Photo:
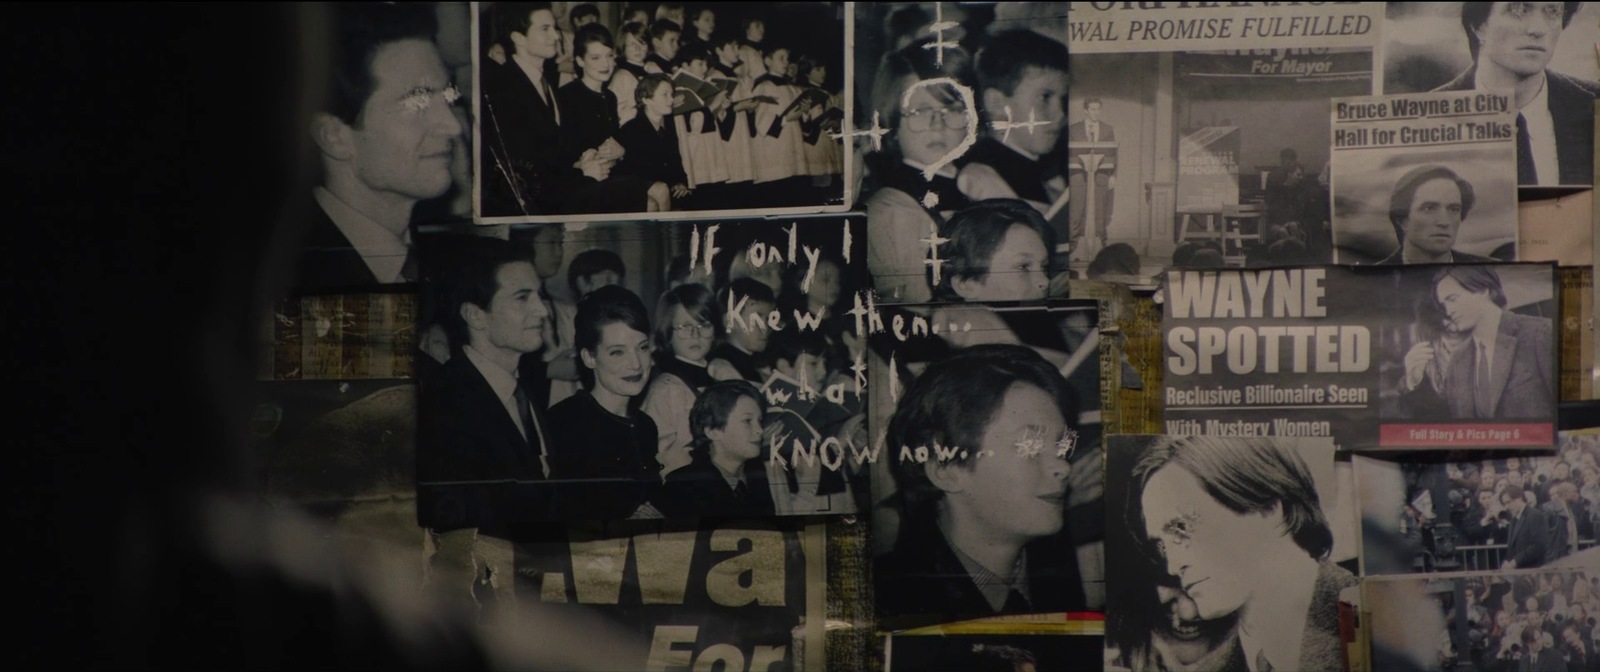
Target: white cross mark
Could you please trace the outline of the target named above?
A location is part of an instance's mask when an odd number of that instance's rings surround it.
[[[881,138],[889,132],[889,129],[881,127],[879,117],[879,112],[874,111],[872,121],[872,126],[870,130],[861,130],[829,134],[835,139],[842,139],[847,137],[866,136],[870,136],[873,144],[874,151],[882,151]]]
[[[1003,131],[1002,140],[1009,140],[1009,132],[1015,128],[1026,128],[1031,135],[1034,127],[1050,125],[1055,122],[1048,120],[1038,120],[1033,109],[1029,110],[1027,121],[1023,122],[1014,121],[1013,113],[1010,106],[1005,106],[1004,110],[1006,118],[1004,121],[990,121],[991,128]]]
[[[960,26],[957,22],[943,21],[942,16],[942,3],[935,2],[936,15],[935,22],[929,26],[928,31],[936,36],[933,42],[923,46],[924,49],[936,49],[936,64],[942,66],[943,62],[943,51],[947,49],[955,49],[960,47],[958,43],[945,41],[943,32]]]

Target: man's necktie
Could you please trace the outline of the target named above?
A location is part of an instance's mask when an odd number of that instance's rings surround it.
[[[556,122],[559,127],[560,119],[559,107],[554,96],[553,92],[546,79],[540,78],[540,84],[541,92],[551,109]]]
[[[1019,591],[1015,589],[1011,589],[1008,593],[1006,600],[1002,608],[1002,614],[1017,614],[1032,613],[1032,608],[1028,599]]]
[[[1537,171],[1532,154],[1531,141],[1525,118],[1520,112],[1517,116],[1517,168],[1519,185],[1538,185]]]
[[[1475,416],[1480,419],[1493,417],[1492,410],[1489,406],[1491,377],[1486,346],[1478,342],[1475,346],[1477,353],[1475,372],[1475,382],[1473,389]]]
[[[735,499],[741,506],[747,503],[749,494],[747,485],[745,481],[740,481],[734,486],[733,491]]]
[[[538,457],[540,464],[541,472],[545,477],[549,476],[548,462],[544,453],[541,439],[529,400],[520,384],[515,387],[514,396],[526,440],[529,446]]]

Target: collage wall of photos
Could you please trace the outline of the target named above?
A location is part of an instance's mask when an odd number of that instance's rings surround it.
[[[399,562],[433,596],[493,630],[578,633],[547,650],[560,669],[715,670],[1600,670],[1594,619],[1600,615],[1600,484],[1593,292],[1600,7],[1592,3],[787,3],[458,2],[331,5],[330,91],[309,132],[320,164],[311,225],[292,285],[263,329],[253,432],[270,501],[310,511],[353,562]]]

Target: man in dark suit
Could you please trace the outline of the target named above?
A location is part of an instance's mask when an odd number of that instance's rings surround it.
[[[1095,190],[1096,215],[1093,224],[1097,237],[1104,243],[1112,207],[1112,193],[1115,187],[1116,151],[1102,149],[1068,150],[1074,162],[1068,165],[1070,198],[1069,203],[1071,239],[1075,248],[1085,233],[1087,193],[1091,181]],[[1069,148],[1078,143],[1116,142],[1114,127],[1100,120],[1102,103],[1099,98],[1089,97],[1083,103],[1086,119],[1068,126],[1068,138]],[[1092,152],[1103,156],[1092,178],[1086,175],[1084,167],[1076,161],[1078,154]]]
[[[531,260],[506,241],[475,237],[461,255],[450,293],[456,310],[448,316],[457,351],[420,389],[417,473],[419,524],[434,531],[438,550],[431,562],[438,571],[473,574],[480,565],[510,577],[509,557],[481,557],[477,535],[508,539],[519,525],[543,519],[549,495],[540,484],[549,476],[548,445],[535,398],[544,380],[520,380],[518,366],[524,355],[542,349],[548,311],[540,295],[540,279]]]
[[[1546,515],[1536,507],[1527,506],[1521,486],[1510,485],[1500,495],[1501,503],[1511,515],[1507,539],[1507,544],[1502,569],[1524,569],[1540,567],[1545,563],[1549,542],[1549,524]]]
[[[1593,103],[1600,90],[1600,84],[1569,76],[1547,69],[1562,33],[1582,3],[1468,2],[1463,3],[1461,20],[1474,61],[1473,66],[1435,91],[1512,89],[1518,114],[1518,185],[1592,185]]]
[[[550,3],[497,3],[491,11],[502,33],[497,38],[509,54],[504,65],[486,59],[481,61],[482,117],[480,125],[484,148],[480,154],[481,211],[484,216],[507,216],[555,214],[588,208],[597,193],[599,182],[607,179],[613,159],[602,157],[594,150],[580,153],[576,164],[562,159],[569,156],[572,139],[562,132],[563,114],[556,96],[554,59],[559,55],[561,39]]]
[[[1394,252],[1377,263],[1381,265],[1396,265],[1414,263],[1428,263],[1493,262],[1491,258],[1471,254],[1452,249],[1462,222],[1468,217],[1475,202],[1475,193],[1471,184],[1448,168],[1436,165],[1425,165],[1412,169],[1398,180],[1391,195],[1389,217],[1400,245]]]
[[[437,27],[431,6],[417,8],[376,3],[346,3],[335,6],[334,70],[324,108],[313,116],[311,132],[321,155],[322,185],[312,193],[318,205],[299,260],[296,285],[304,289],[339,288],[415,280],[409,228],[413,207],[420,201],[444,195],[452,185],[450,165],[464,129],[452,107],[459,95],[432,39]]]
[[[1550,320],[1506,311],[1506,300],[1498,274],[1490,266],[1454,266],[1437,271],[1433,281],[1435,296],[1453,330],[1471,335],[1450,359],[1441,394],[1453,419],[1549,419],[1555,412],[1553,333]],[[1428,392],[1432,386],[1422,384],[1427,363],[1433,359],[1432,345],[1424,341],[1413,346],[1406,356],[1402,394],[1409,395]]]

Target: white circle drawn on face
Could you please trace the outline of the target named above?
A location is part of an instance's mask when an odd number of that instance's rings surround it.
[[[902,110],[911,109],[913,95],[922,89],[938,86],[947,86],[956,91],[966,111],[966,124],[962,141],[944,154],[929,162],[923,172],[924,178],[930,180],[946,165],[963,155],[976,142],[979,120],[972,90],[949,76],[919,81],[907,88],[903,94],[900,102]]]

